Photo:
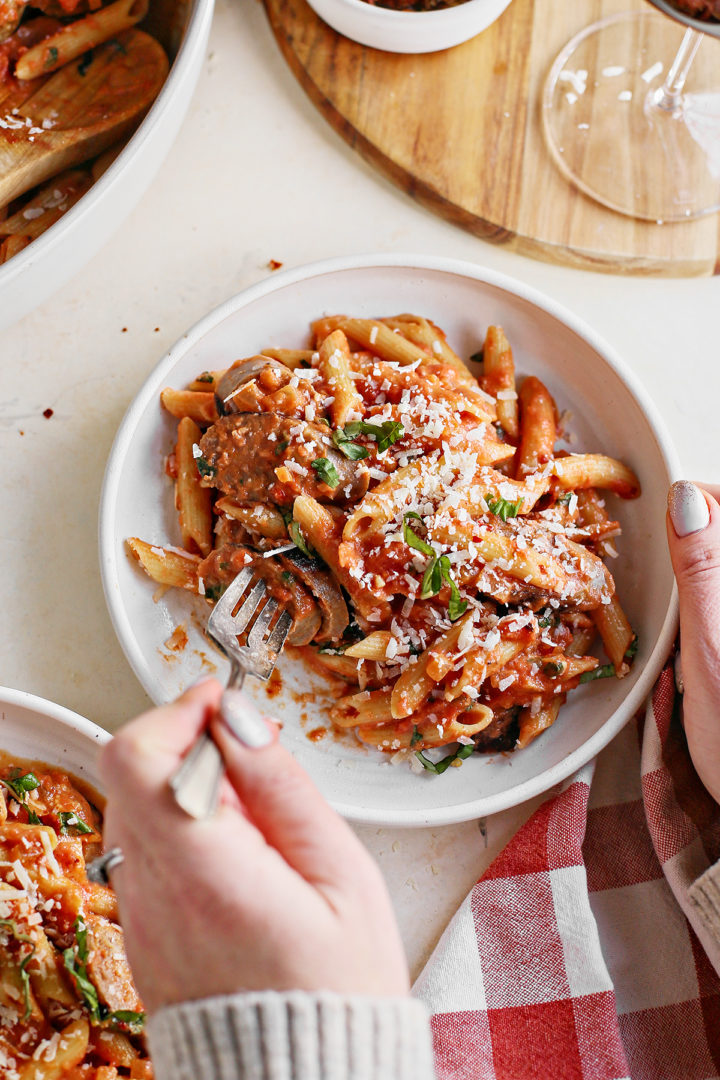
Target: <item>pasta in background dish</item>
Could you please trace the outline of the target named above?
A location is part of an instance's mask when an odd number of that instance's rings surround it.
[[[87,881],[85,863],[101,851],[101,815],[65,772],[37,763],[20,763],[0,754],[0,1074],[7,1080],[118,1080],[122,1077],[151,1080],[153,1073],[141,1036],[145,1018],[125,957],[122,931],[117,924],[117,905],[112,888]]]
[[[248,564],[295,619],[288,640],[349,685],[330,714],[337,728],[355,729],[360,741],[384,751],[413,751],[423,768],[438,773],[478,751],[522,749],[553,723],[570,689],[594,678],[627,675],[637,644],[602,557],[617,554],[611,542],[621,529],[605,507],[605,491],[630,499],[641,493],[637,477],[625,464],[598,453],[572,454],[555,449],[559,438],[557,408],[547,388],[531,374],[517,384],[511,348],[500,326],[488,328],[477,379],[449,345],[442,330],[422,316],[403,315],[380,319],[325,317],[313,323],[308,350],[272,348],[221,371],[200,373],[186,390],[163,390],[162,405],[179,420],[177,445],[167,464],[174,480],[183,548],[161,547],[131,537],[127,546],[153,580],[215,599]],[[610,662],[602,666],[588,651],[599,634]],[[449,743],[458,749],[437,762],[423,752]]]
[[[64,98],[69,96],[77,110],[76,95],[66,86],[44,89],[50,75],[74,64],[77,77],[72,85],[77,91],[95,64],[98,82],[104,86],[110,83],[117,98],[125,89],[139,105],[159,91],[167,71],[167,60],[160,45],[148,35],[131,30],[148,16],[150,0],[33,0],[0,0],[0,135],[15,142],[23,138],[35,143],[54,128],[58,115],[57,109],[68,105]],[[0,208],[0,265],[24,249],[68,211],[102,175],[122,149],[126,139],[108,148],[108,139],[86,152],[93,162],[63,171]],[[125,60],[135,78],[117,74]]]

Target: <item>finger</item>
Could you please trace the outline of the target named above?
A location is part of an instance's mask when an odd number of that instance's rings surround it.
[[[701,774],[705,765],[713,769],[720,763],[720,723],[717,718],[720,698],[720,504],[712,494],[685,480],[671,486],[668,501],[668,541],[679,594],[686,732],[696,766]]]
[[[217,712],[222,694],[222,687],[216,679],[209,679],[196,684],[174,702],[162,707],[148,711],[124,726],[104,748],[99,763],[106,790],[110,793],[130,782],[134,785],[142,784],[144,791],[163,789],[183,756]]]
[[[302,768],[275,737],[264,740],[263,733],[272,732],[268,723],[249,700],[242,695],[243,722],[237,735],[220,719],[212,720],[211,731],[224,758],[228,776],[250,818],[266,839],[299,874],[314,884],[334,882],[345,873],[352,873],[357,863],[359,850],[361,865],[366,857],[354,834],[330,807]]]

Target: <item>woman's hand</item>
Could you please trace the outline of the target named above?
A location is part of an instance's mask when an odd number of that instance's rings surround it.
[[[698,775],[714,799],[720,803],[720,504],[720,488],[701,489],[685,480],[672,485],[668,499],[668,537],[671,557],[678,584],[680,608],[682,678],[684,686],[684,722],[689,750]]]
[[[243,990],[326,990],[350,994],[400,995],[409,992],[407,966],[391,906],[378,868],[347,825],[330,809],[302,769],[278,742],[275,727],[262,718],[248,700],[243,720],[243,743],[215,717],[223,689],[211,679],[186,692],[176,703],[145,714],[124,728],[105,748],[101,762],[107,796],[105,846],[120,846],[126,859],[112,874],[119,901],[128,955],[140,994],[149,1012],[177,1002]],[[204,822],[190,819],[174,802],[167,781],[208,720],[227,767],[219,813]]]

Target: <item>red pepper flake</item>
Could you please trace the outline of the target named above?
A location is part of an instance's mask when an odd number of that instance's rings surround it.
[[[159,327],[155,327],[154,330],[154,332],[158,333],[160,329]]]
[[[123,327],[121,331],[123,333],[127,333],[128,331],[128,327]]]
[[[271,271],[275,271],[279,269],[283,266],[282,262],[274,259],[270,259],[267,265]]]
[[[50,419],[54,414],[54,410],[51,408],[47,408],[43,411],[43,415],[46,419]]]

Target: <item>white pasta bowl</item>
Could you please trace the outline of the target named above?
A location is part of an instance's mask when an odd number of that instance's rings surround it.
[[[151,10],[157,13],[152,32],[160,38],[173,59],[167,80],[144,120],[117,158],[90,190],[56,223],[21,252],[0,266],[0,330],[21,318],[68,281],[105,243],[130,213],[152,181],[174,141],[188,108],[204,59],[215,0],[178,0],[175,4],[155,4]]]
[[[337,32],[361,44],[389,52],[417,54],[444,50],[471,39],[491,25],[504,11],[511,0],[466,0],[451,7],[428,11],[397,11],[373,5],[361,0],[307,0],[315,12]]]
[[[111,738],[109,733],[81,716],[59,705],[19,690],[0,687],[0,752],[28,760],[43,762],[68,772],[99,793],[102,787],[97,766],[99,751]]]
[[[508,808],[554,786],[598,753],[643,704],[668,654],[676,628],[676,595],[663,532],[667,486],[679,475],[674,452],[649,398],[619,357],[589,327],[552,300],[515,281],[472,264],[431,257],[381,255],[334,260],[277,274],[226,302],[189,330],[161,361],[137,395],[118,432],[107,467],[100,512],[100,558],[106,599],[118,637],[141,683],[156,702],[166,702],[215,665],[220,678],[226,676],[227,664],[208,644],[201,631],[209,611],[204,600],[174,590],[158,596],[155,587],[125,551],[126,537],[137,536],[154,544],[180,543],[173,489],[164,472],[164,459],[174,443],[176,422],[161,409],[159,395],[165,385],[180,388],[205,369],[216,369],[272,345],[303,346],[311,319],[340,312],[367,317],[413,311],[431,318],[447,332],[449,341],[461,356],[469,356],[481,346],[488,324],[501,323],[512,345],[519,374],[537,374],[548,386],[574,433],[573,450],[601,451],[626,461],[638,474],[644,489],[640,501],[626,502],[610,497],[624,530],[612,568],[620,597],[641,642],[631,674],[623,680],[603,679],[572,692],[555,725],[524,750],[510,755],[475,755],[439,776],[415,772],[346,737],[307,738],[312,729],[329,725],[327,683],[290,657],[281,657],[282,692],[269,699],[263,685],[249,678],[246,691],[283,723],[282,740],[310,772],[324,794],[341,813],[358,822],[412,826],[456,822]],[[188,644],[180,653],[165,645],[179,623],[187,630]]]

